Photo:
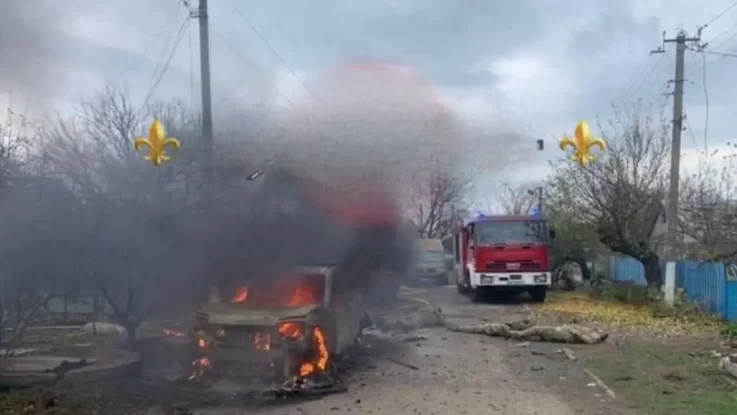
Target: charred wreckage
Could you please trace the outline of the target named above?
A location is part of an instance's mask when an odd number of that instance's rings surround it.
[[[286,121],[285,135],[293,139],[280,155],[248,176],[248,222],[243,228],[244,240],[232,244],[245,261],[246,275],[218,277],[219,299],[203,306],[197,314],[193,333],[195,354],[193,379],[204,379],[211,375],[238,378],[264,374],[279,393],[325,391],[336,387],[336,365],[360,336],[370,306],[394,298],[411,256],[416,230],[406,228],[397,199],[403,193],[395,177],[407,169],[394,160],[405,148],[408,123],[413,137],[426,137],[413,129],[426,128],[435,141],[412,147],[412,161],[435,159],[437,150],[427,154],[422,150],[451,143],[457,135],[450,115],[424,78],[409,68],[384,61],[353,62],[328,72],[323,82],[325,101],[306,100]]]
[[[290,172],[280,171],[265,175],[255,202],[260,207],[248,229],[255,235],[265,235],[249,252],[255,268],[249,272],[257,276],[219,280],[219,298],[206,304],[197,312],[192,335],[195,345],[192,380],[226,379],[232,382],[258,384],[256,388],[276,395],[329,393],[344,389],[337,377],[337,364],[357,342],[367,322],[367,308],[382,298],[392,297],[399,285],[398,275],[403,275],[412,243],[411,236],[401,231],[398,218],[388,202],[382,211],[379,204],[338,206],[339,216],[322,203],[315,203],[314,185]]]

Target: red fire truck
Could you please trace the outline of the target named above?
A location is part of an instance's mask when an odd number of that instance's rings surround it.
[[[491,294],[513,294],[527,291],[535,302],[544,302],[548,288],[551,284],[551,263],[550,244],[555,237],[555,231],[549,228],[545,220],[536,216],[489,216],[481,215],[468,223],[460,223],[455,230],[453,243],[454,255],[454,270],[459,294],[469,294],[473,301],[480,301]]]

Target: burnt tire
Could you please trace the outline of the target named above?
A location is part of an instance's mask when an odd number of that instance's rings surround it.
[[[528,292],[531,298],[532,302],[537,303],[544,303],[546,299],[548,288],[547,286],[538,286],[531,288]]]

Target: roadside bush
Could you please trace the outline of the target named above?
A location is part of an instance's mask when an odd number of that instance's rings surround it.
[[[591,296],[600,299],[635,305],[649,305],[651,302],[648,296],[647,288],[639,286],[633,284],[613,282],[605,280],[601,280],[595,289],[591,291]]]
[[[728,325],[727,325],[722,329],[721,334],[724,337],[729,340],[737,340],[737,323],[732,323]]]

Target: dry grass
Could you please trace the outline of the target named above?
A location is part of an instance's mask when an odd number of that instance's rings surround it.
[[[599,298],[585,292],[553,292],[548,298],[548,302],[534,308],[535,314],[543,318],[550,317],[582,323],[598,323],[615,329],[641,331],[645,330],[652,333],[670,336],[715,335],[722,329],[723,323],[714,317],[706,314],[695,312],[679,312],[665,313],[649,304],[627,304],[615,299]]]

